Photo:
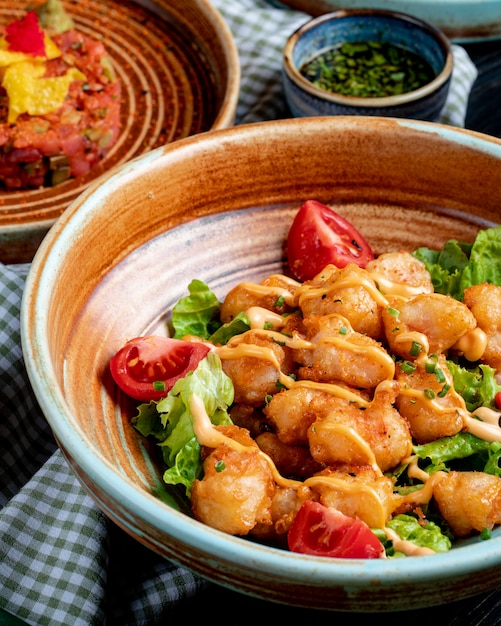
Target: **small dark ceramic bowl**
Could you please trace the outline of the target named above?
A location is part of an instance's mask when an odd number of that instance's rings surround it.
[[[296,117],[304,117],[322,115],[356,115],[393,117],[437,121],[447,98],[453,69],[453,60],[450,41],[441,31],[430,24],[407,14],[391,11],[371,9],[339,10],[320,16],[309,21],[294,32],[287,41],[283,57],[283,80],[286,99],[292,114]],[[300,73],[300,68],[314,57],[345,42],[355,42],[376,41],[397,46],[415,54],[428,63],[436,74],[435,78],[423,86],[403,94],[381,97],[358,97],[338,94],[318,87]]]

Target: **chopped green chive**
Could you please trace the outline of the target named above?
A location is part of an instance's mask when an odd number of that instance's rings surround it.
[[[226,467],[224,461],[220,460],[218,460],[215,464],[215,469],[217,473],[221,472],[226,469]]]
[[[416,365],[413,363],[407,360],[406,360],[401,363],[401,368],[404,373],[409,374],[413,373],[416,369]]]
[[[154,381],[152,385],[154,390],[157,391],[164,391],[166,388],[165,383],[162,381]]]
[[[442,388],[440,392],[437,393],[437,396],[441,398],[446,396],[451,387],[451,385],[449,384],[445,384]]]
[[[400,94],[415,90],[431,81],[435,76],[435,72],[429,63],[411,51],[384,41],[370,40],[347,42],[323,52],[307,62],[300,69],[301,74],[314,85],[327,91],[349,96],[362,97],[382,97]]]
[[[410,353],[409,351],[410,356],[418,356],[421,350],[421,346],[422,347],[420,343],[413,341],[411,346]]]
[[[437,382],[442,383],[446,381],[446,378],[444,373],[442,369],[438,368],[437,367],[434,373],[435,373],[435,377],[437,381]]]
[[[388,307],[387,310],[387,312],[391,315],[397,319],[400,313],[398,310],[392,307]]]
[[[434,399],[435,397],[435,393],[431,388],[430,390],[429,388],[424,390],[424,395],[429,399]]]
[[[438,360],[438,356],[435,354],[431,354],[433,355],[429,355],[428,359],[425,365],[425,371],[428,373],[434,373],[436,369]]]

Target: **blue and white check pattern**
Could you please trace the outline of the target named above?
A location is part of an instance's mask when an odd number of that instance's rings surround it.
[[[168,611],[184,599],[192,597],[208,584],[191,572],[162,559],[128,537],[104,517],[73,476],[56,445],[32,393],[24,366],[20,343],[19,314],[24,283],[30,265],[6,266],[0,265],[0,608],[32,625],[65,626],[90,626],[168,623]],[[238,124],[289,117],[281,91],[281,54],[286,38],[307,19],[306,15],[274,5],[264,0],[212,0],[230,26],[239,50],[242,76],[241,90],[236,119]],[[463,126],[469,93],[477,72],[463,49],[454,45],[455,69],[449,97],[440,120],[451,125]]]

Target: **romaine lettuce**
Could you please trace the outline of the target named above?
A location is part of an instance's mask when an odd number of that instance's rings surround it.
[[[162,451],[164,461],[167,467],[163,477],[167,484],[183,484],[189,498],[193,481],[202,475],[202,462],[200,456],[200,445],[197,440],[193,428],[193,418],[189,406],[189,399],[192,394],[198,395],[203,401],[207,413],[214,424],[232,424],[227,409],[233,403],[234,391],[232,382],[222,369],[221,361],[215,353],[211,352],[199,364],[197,368],[182,379],[178,380],[165,399],[143,404],[138,407],[138,414],[131,420],[134,426],[144,437],[151,436],[155,438]]]
[[[485,282],[501,285],[501,226],[479,231],[473,244],[463,243],[456,240],[450,240],[438,251],[423,247],[414,251],[413,255],[424,263],[430,274],[434,286],[435,292],[451,296],[460,301],[464,300],[464,290],[473,285]],[[449,360],[447,365],[453,376],[455,390],[464,398],[468,410],[472,411],[484,405],[495,410],[494,396],[501,388],[494,377],[495,371],[485,364],[473,364],[469,367]]]
[[[420,523],[418,519],[412,515],[400,514],[388,521],[387,527],[393,530],[402,540],[409,541],[419,547],[426,547],[438,552],[448,552],[452,547],[452,543],[451,539],[439,525],[432,521],[427,520]],[[394,542],[389,539],[383,529],[371,529],[381,542],[385,548],[387,558],[406,558],[407,554],[395,548]]]
[[[220,309],[220,302],[210,288],[202,281],[194,279],[188,287],[189,294],[178,301],[173,308],[172,315],[172,323],[175,338],[181,339],[186,335],[194,335],[210,341],[215,344],[225,345],[234,335],[245,333],[250,327],[249,319],[244,312],[239,313],[231,322],[223,324],[219,321],[217,315]]]
[[[438,552],[446,552],[450,550],[452,546],[451,540],[442,531],[439,526],[432,521],[427,521],[423,524],[419,523],[418,519],[410,515],[400,514],[388,521],[387,526],[393,530],[401,539],[409,541],[420,547],[426,547]]]
[[[461,282],[461,286],[463,290],[469,286],[483,283],[484,282],[501,285],[501,226],[497,226],[499,227],[483,230],[479,232],[471,249],[468,265],[464,269]]]
[[[412,253],[427,266],[436,292],[450,296],[462,301],[464,289],[472,285],[486,282],[501,285],[501,226],[480,230],[473,244],[463,243],[453,239],[445,243],[441,250],[437,251],[422,247]]]
[[[182,297],[174,306],[172,312],[172,323],[174,330],[174,338],[181,339],[186,335],[194,335],[204,339],[209,339],[210,335],[215,331],[220,324],[216,318],[220,305],[219,300],[209,287],[201,280],[193,279],[188,286],[189,295]]]
[[[233,320],[220,326],[210,337],[209,340],[215,344],[225,345],[233,336],[244,333],[250,329],[250,323],[249,319],[245,313],[241,312],[235,316]]]
[[[447,365],[453,377],[455,391],[462,396],[465,401],[467,409],[471,412],[482,406],[497,410],[494,400],[496,393],[501,390],[501,386],[497,382],[495,376],[496,370],[485,364],[480,364],[471,368],[466,368],[451,360],[447,360]]]
[[[462,432],[455,435],[439,439],[426,444],[413,446],[413,452],[421,459],[425,460],[429,463],[423,468],[430,474],[439,471],[448,471],[452,469],[457,469],[475,471],[483,471],[490,474],[501,476],[501,470],[499,463],[501,456],[501,442],[491,442],[481,439],[470,433]]]

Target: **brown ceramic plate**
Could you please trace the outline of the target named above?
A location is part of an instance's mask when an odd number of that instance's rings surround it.
[[[32,387],[67,459],[84,486],[107,515],[144,545],[216,582],[259,597],[295,605],[351,611],[398,611],[454,601],[501,585],[501,526],[489,541],[468,540],[448,553],[404,559],[344,560],[299,555],[221,533],[196,521],[179,506],[176,489],[163,485],[161,464],[129,422],[137,407],[118,393],[109,373],[109,360],[128,339],[151,332],[164,332],[173,305],[194,278],[206,281],[221,298],[236,282],[261,279],[274,272],[286,271],[284,245],[292,217],[305,199],[314,198],[334,206],[358,227],[377,253],[426,246],[438,248],[449,238],[472,241],[479,229],[499,222],[499,188],[501,184],[501,140],[437,124],[391,119],[334,116],[249,124],[190,137],[146,154],[112,171],[79,196],[53,227],[38,250],[26,284],[21,317],[23,352]],[[106,237],[106,246],[95,245]]]
[[[29,262],[44,235],[68,205],[93,181],[109,169],[154,148],[190,135],[233,125],[239,88],[238,53],[231,34],[220,14],[206,0],[159,0],[154,3],[143,0],[129,1],[125,0],[68,0],[63,3],[79,30],[104,42],[123,85],[122,130],[119,140],[107,157],[88,174],[53,187],[20,192],[0,192],[0,262]],[[16,0],[0,0],[0,21],[4,24],[21,17],[30,3]]]
[[[411,14],[429,22],[439,28],[454,41],[461,42],[470,42],[497,39],[501,38],[501,0],[351,0],[279,0],[282,4],[315,16],[340,9],[369,8],[375,8],[398,11]]]

